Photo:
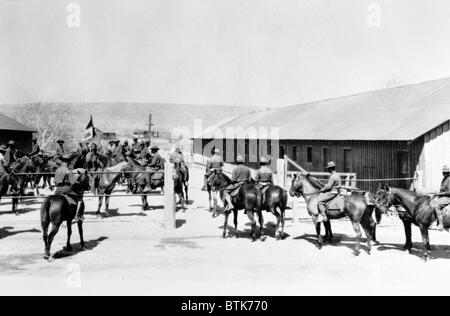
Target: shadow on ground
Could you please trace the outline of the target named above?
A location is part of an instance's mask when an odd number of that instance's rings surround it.
[[[53,257],[55,259],[60,259],[65,258],[72,257],[76,255],[81,252],[88,251],[90,251],[96,248],[102,242],[108,239],[108,237],[100,237],[100,238],[93,240],[85,241],[86,249],[84,250],[81,249],[81,245],[79,243],[75,244],[72,244],[73,250],[74,251],[67,251],[65,248],[61,250],[56,252]]]

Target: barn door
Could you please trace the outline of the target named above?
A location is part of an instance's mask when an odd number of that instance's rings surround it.
[[[410,177],[409,166],[409,152],[407,151],[397,151],[397,165],[396,178],[406,178]],[[401,181],[397,181],[396,185],[400,188],[409,189],[410,183],[411,182],[407,180],[403,180]]]

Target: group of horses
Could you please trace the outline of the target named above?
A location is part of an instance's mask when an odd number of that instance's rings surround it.
[[[317,239],[316,244],[320,250],[325,242],[333,242],[333,234],[330,220],[339,219],[346,217],[350,220],[356,236],[354,255],[360,255],[360,241],[363,229],[366,236],[367,244],[366,252],[370,255],[373,243],[379,244],[376,237],[376,225],[380,223],[383,213],[387,213],[390,207],[396,207],[398,214],[404,225],[406,238],[404,249],[411,253],[412,246],[411,235],[411,225],[415,224],[419,227],[422,234],[423,249],[425,262],[430,259],[430,247],[428,230],[436,220],[436,211],[430,204],[433,197],[408,190],[389,187],[385,185],[381,185],[376,195],[363,191],[355,190],[341,196],[342,203],[329,203],[327,213],[328,221],[320,222],[317,210],[318,199],[324,183],[307,173],[302,172],[294,174],[289,192],[292,197],[303,197],[306,202],[308,212],[311,217],[316,228]],[[257,214],[259,221],[260,231],[259,238],[261,238],[264,224],[262,211],[266,210],[274,215],[277,219],[275,234],[276,239],[282,239],[284,235],[285,212],[287,203],[287,192],[279,186],[271,185],[264,193],[264,197],[259,187],[251,181],[242,185],[237,193],[232,196],[233,209],[229,210],[224,195],[224,190],[231,182],[230,178],[222,172],[217,171],[207,180],[207,186],[211,211],[217,212],[219,196],[224,201],[225,217],[222,238],[230,237],[228,230],[228,217],[232,210],[234,217],[235,238],[237,236],[237,214],[239,210],[244,210],[251,222],[251,229],[250,236],[253,241],[257,240],[257,223],[255,218]],[[444,226],[450,229],[450,216],[446,215],[450,211],[450,207],[445,210],[444,219]],[[321,223],[325,229],[325,241],[321,233]]]
[[[81,197],[90,189],[98,198],[98,208],[96,214],[100,218],[103,200],[105,200],[105,211],[108,216],[110,198],[117,183],[127,180],[128,190],[141,196],[143,211],[149,209],[146,188],[150,187],[153,191],[159,188],[164,189],[164,167],[148,176],[149,169],[140,161],[131,155],[120,157],[109,155],[96,154],[96,159],[100,159],[103,169],[89,170],[86,152],[74,152],[69,155],[67,164],[73,175],[71,189],[77,196]],[[8,175],[0,178],[0,197],[10,196],[12,200],[12,211],[19,216],[18,206],[20,199],[25,198],[25,189],[30,184],[38,196],[40,185],[52,187],[51,178],[58,167],[55,159],[39,154],[31,157],[24,155],[19,158]],[[72,222],[75,217],[76,209],[76,203],[70,196],[60,195],[52,195],[45,198],[41,206],[41,223],[45,248],[45,258],[50,259],[50,250],[52,242],[62,223],[67,222],[67,251],[72,249],[70,242],[72,231]],[[180,162],[175,162],[173,175],[174,185],[174,191],[177,195],[182,208],[186,208],[187,191],[189,178],[189,170]],[[80,240],[80,244],[83,250],[85,246],[83,236],[83,223],[79,220],[78,225]],[[51,223],[53,225],[49,234],[48,231]]]

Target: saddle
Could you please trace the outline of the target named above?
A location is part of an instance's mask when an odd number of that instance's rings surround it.
[[[346,196],[344,194],[340,194],[326,204],[326,211],[339,211],[343,210]]]

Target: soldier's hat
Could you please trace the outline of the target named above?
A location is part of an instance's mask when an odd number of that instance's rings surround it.
[[[151,150],[159,150],[160,149],[157,145],[153,145],[151,148]]]
[[[115,141],[113,140],[111,140],[108,142],[110,145],[115,143]]]
[[[61,140],[57,140],[57,143],[65,143],[65,141],[60,139]]]
[[[446,165],[444,165],[442,169],[442,172],[450,173],[450,166]]]
[[[120,144],[120,140],[115,140],[114,143],[116,144]]]
[[[328,163],[325,168],[326,169],[335,168],[336,166],[336,164],[332,161],[328,162]]]
[[[244,162],[244,157],[243,159],[242,155],[237,155],[236,160],[236,162],[240,163]]]
[[[133,136],[132,140],[133,139],[134,140],[138,140],[138,137],[137,136]]]
[[[267,164],[269,161],[269,159],[264,156],[263,155],[260,159],[260,163],[263,164]]]
[[[8,143],[8,145],[12,146],[16,144],[15,143],[13,140],[10,140]]]
[[[6,145],[2,144],[0,147],[0,152],[5,152],[7,149]]]
[[[122,142],[128,144],[128,139],[126,139]]]

